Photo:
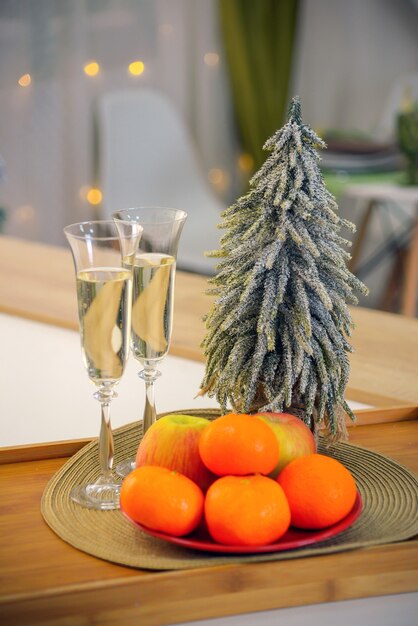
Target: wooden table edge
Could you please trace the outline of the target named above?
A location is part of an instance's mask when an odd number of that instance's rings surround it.
[[[57,441],[11,446],[0,447],[0,465],[5,464],[39,460],[70,457],[77,452],[83,447],[92,441],[91,437],[71,440]],[[406,421],[418,419],[418,406],[401,404],[382,408],[363,409],[355,412],[357,420],[354,424],[347,419],[347,424],[349,428],[356,428],[367,425],[375,425],[385,423]]]
[[[395,593],[408,593],[418,591],[418,541],[415,537],[409,541],[379,545],[332,554],[315,556],[315,560],[327,564],[313,577],[308,577],[304,584],[300,583],[301,567],[309,571],[309,558],[263,563],[230,564],[203,568],[165,571],[141,570],[142,577],[129,577],[56,587],[52,590],[12,594],[0,598],[0,616],[13,618],[13,624],[49,624],[47,614],[56,618],[81,617],[94,612],[96,624],[134,626],[140,618],[151,619],[150,624],[165,624],[297,606],[362,598],[377,597]],[[345,559],[343,580],[337,580],[340,576],[339,564],[342,554]],[[389,570],[382,573],[379,568],[382,557],[390,566]],[[280,584],[284,567],[286,572],[286,583]],[[33,621],[27,622],[28,615]],[[158,576],[158,588],[155,583]]]

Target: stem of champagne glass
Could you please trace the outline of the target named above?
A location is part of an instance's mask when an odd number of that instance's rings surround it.
[[[108,481],[112,479],[112,472],[114,456],[114,442],[113,433],[111,428],[110,415],[110,403],[113,398],[118,397],[112,386],[106,385],[102,385],[94,395],[101,405],[101,426],[99,440],[99,458],[101,470],[101,480]]]
[[[146,390],[145,405],[143,417],[143,436],[149,428],[156,420],[156,410],[155,403],[154,382],[162,373],[156,369],[154,364],[146,363],[144,369],[137,375],[144,380]]]

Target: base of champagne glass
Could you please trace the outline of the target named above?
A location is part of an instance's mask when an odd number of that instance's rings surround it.
[[[117,475],[123,478],[124,478],[131,472],[136,468],[136,461],[133,457],[132,459],[126,459],[120,462],[114,469]]]
[[[73,488],[70,493],[70,498],[75,502],[84,507],[99,510],[113,510],[121,508],[119,503],[121,484],[115,482],[101,481],[99,480],[95,483],[84,485],[79,485]]]

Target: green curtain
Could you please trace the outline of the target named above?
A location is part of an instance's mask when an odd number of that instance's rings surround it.
[[[244,151],[250,154],[254,160],[254,169],[260,167],[268,154],[261,148],[269,136],[282,125],[287,112],[288,90],[297,17],[298,0],[219,0],[220,19],[229,71],[238,126]]]

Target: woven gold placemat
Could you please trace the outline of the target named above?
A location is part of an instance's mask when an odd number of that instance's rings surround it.
[[[346,443],[338,443],[326,448],[320,441],[319,450],[339,460],[353,473],[363,501],[363,509],[359,518],[352,526],[335,537],[309,547],[268,554],[244,555],[225,555],[204,553],[182,548],[148,535],[137,528],[118,511],[97,511],[83,508],[73,503],[68,496],[73,485],[96,479],[98,472],[98,453],[97,442],[92,442],[83,448],[68,461],[49,482],[42,497],[41,508],[43,517],[52,530],[65,541],[80,550],[105,560],[131,567],[158,570],[193,568],[233,563],[278,560],[332,553],[384,543],[398,542],[412,537],[418,533],[417,479],[411,472],[393,460],[370,450]],[[115,430],[115,463],[135,455],[140,437],[141,424],[135,423]],[[220,414],[214,410],[182,410],[177,412],[213,418]]]

